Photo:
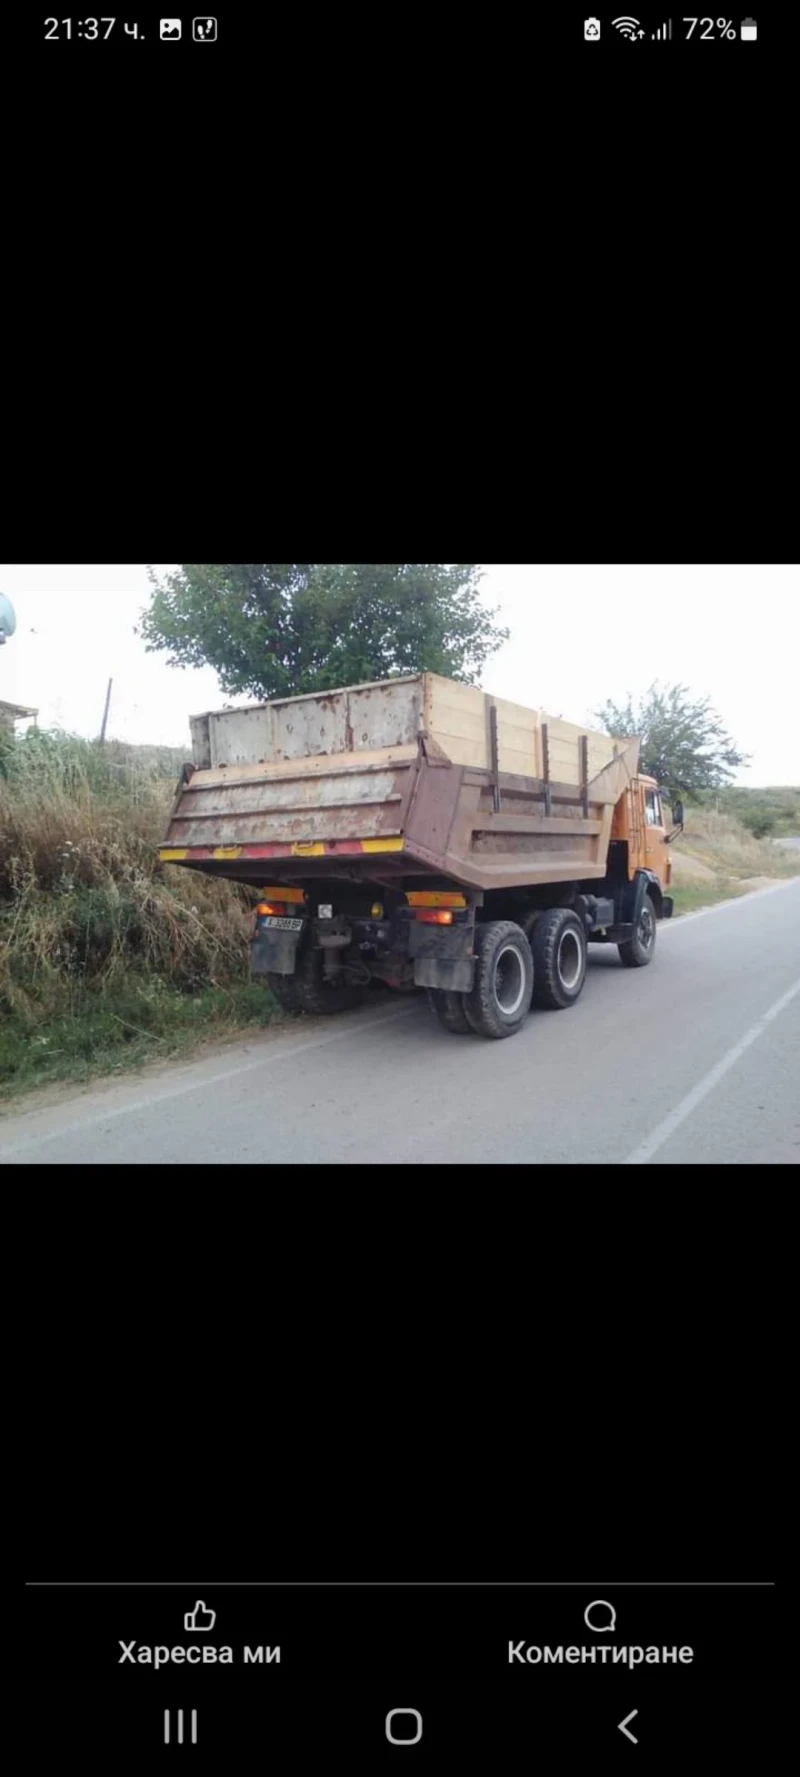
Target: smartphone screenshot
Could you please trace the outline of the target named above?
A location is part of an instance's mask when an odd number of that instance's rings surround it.
[[[800,758],[797,735],[798,570],[769,533],[761,551],[739,543],[740,527],[791,510],[790,379],[770,367],[792,273],[790,120],[800,21],[778,7],[704,18],[555,5],[519,15],[248,10],[62,18],[29,7],[7,27],[32,95],[15,147],[27,196],[16,270],[35,232],[59,343],[11,353],[31,389],[44,494],[0,578],[0,1152],[22,1282],[7,1345],[23,1401],[14,1442],[13,1701],[29,1764],[109,1773],[184,1765],[221,1774],[546,1772],[782,1770],[790,1740],[790,1196],[758,1175],[800,1156]],[[364,564],[423,510],[439,553],[456,553],[493,477],[495,564]],[[297,551],[325,489],[357,560],[347,564],[176,563],[171,555]],[[227,470],[234,482],[224,534],[208,545]],[[689,511],[705,528],[695,549],[679,529]],[[370,472],[389,510],[373,520]]]

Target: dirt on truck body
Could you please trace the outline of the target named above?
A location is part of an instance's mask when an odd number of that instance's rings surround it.
[[[638,774],[639,741],[603,735],[428,673],[198,716],[192,720],[193,763],[183,767],[161,859],[249,884],[258,892],[250,966],[287,1009],[333,1012],[355,1005],[372,979],[399,989],[425,987],[435,1014],[449,1030],[501,1037],[518,1030],[532,1003],[560,1010],[576,1002],[584,983],[587,942],[616,943],[627,966],[644,966],[654,954],[657,920],[671,915],[669,842],[656,783]]]

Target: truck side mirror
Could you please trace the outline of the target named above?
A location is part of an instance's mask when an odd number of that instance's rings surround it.
[[[682,826],[684,822],[684,808],[681,799],[676,799],[672,806],[672,810],[673,820],[676,825]]]

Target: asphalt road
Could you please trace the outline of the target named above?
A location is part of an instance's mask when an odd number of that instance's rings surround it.
[[[0,1117],[0,1161],[49,1164],[188,1163],[284,1165],[307,1161],[366,1164],[446,1162],[683,1164],[800,1163],[800,878],[659,927],[656,957],[644,971],[624,970],[613,948],[592,947],[586,985],[577,1006],[565,1012],[534,1012],[518,1036],[497,1042],[448,1035],[434,1022],[423,996],[384,996],[373,1006],[338,1019],[286,1023],[191,1062],[177,1063],[37,1103]]]

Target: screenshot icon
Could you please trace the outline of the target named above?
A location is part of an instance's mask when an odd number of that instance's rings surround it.
[[[182,20],[173,18],[162,18],[160,21],[160,36],[162,40],[170,41],[171,40],[176,41],[181,39],[182,33]]]

